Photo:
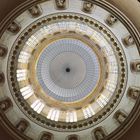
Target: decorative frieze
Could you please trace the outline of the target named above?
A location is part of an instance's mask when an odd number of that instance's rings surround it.
[[[106,20],[106,23],[110,26],[112,26],[118,21],[116,17],[112,15],[109,15]]]
[[[130,46],[134,44],[134,40],[132,36],[131,35],[127,35],[129,36],[126,36],[123,40],[124,45],[126,46]]]
[[[67,140],[79,140],[79,136],[77,135],[72,135],[68,136]]]
[[[106,137],[106,133],[104,129],[101,127],[99,127],[94,130],[92,131],[94,132],[92,132],[94,136],[96,139],[97,140],[102,140]]]
[[[0,109],[5,112],[6,111],[11,107],[12,107],[12,103],[10,99],[11,98],[7,98],[1,101],[0,102]]]
[[[118,122],[119,123],[121,124],[126,120],[127,116],[127,115],[124,111],[118,110],[114,115],[114,117]]]
[[[54,135],[48,132],[44,132],[40,139],[41,140],[54,140],[53,136]]]
[[[2,58],[6,56],[8,51],[8,50],[4,45],[0,44],[0,57]]]
[[[42,14],[41,9],[38,5],[36,5],[32,7],[28,10],[29,12],[32,16],[34,18],[38,17]]]
[[[5,81],[5,77],[3,72],[0,72],[0,86],[2,83],[3,85]]]
[[[58,9],[66,9],[66,2],[68,1],[64,0],[55,0],[56,6]]]
[[[89,2],[86,2],[86,0],[83,4],[83,11],[87,13],[91,13],[94,6],[93,7],[93,3]]]
[[[130,68],[131,66],[131,71],[134,72],[140,73],[140,60],[135,60],[137,61],[131,62]]]
[[[16,126],[16,127],[20,132],[24,133],[27,128],[28,128],[29,124],[29,122],[23,119],[22,118]]]
[[[135,100],[137,100],[140,94],[140,88],[136,87],[131,87],[127,90],[129,91],[127,92],[129,97]]]
[[[21,28],[19,24],[15,21],[13,21],[9,26],[7,30],[12,33],[15,34],[17,34],[20,30]]]

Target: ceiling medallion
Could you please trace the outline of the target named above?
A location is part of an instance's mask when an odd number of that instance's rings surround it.
[[[0,52],[2,60],[0,78],[1,90],[2,94],[0,102],[1,109],[6,113],[7,118],[16,123],[15,125],[18,130],[26,135],[26,130],[29,127],[36,135],[27,134],[27,136],[37,140],[41,132],[43,132],[39,140],[43,140],[46,136],[50,140],[54,139],[55,135],[65,132],[63,139],[80,139],[79,131],[86,131],[90,132],[91,136],[88,135],[88,140],[92,139],[99,140],[106,138],[121,125],[123,125],[137,102],[140,90],[139,86],[139,51],[137,48],[136,39],[132,37],[134,33],[127,30],[126,26],[130,26],[121,23],[118,17],[105,10],[105,6],[110,5],[103,3],[104,8],[98,6],[98,2],[81,1],[77,0],[77,4],[73,6],[72,1],[63,1],[59,0],[53,1],[50,0],[33,6],[29,9],[18,16],[12,23],[8,25],[7,30],[3,34],[1,38]],[[35,130],[31,129],[34,125],[38,128]],[[16,115],[9,118],[14,111]],[[109,127],[108,119],[113,129]],[[15,120],[20,118],[19,123]],[[115,121],[119,122],[116,125]],[[63,137],[57,138],[58,140]]]

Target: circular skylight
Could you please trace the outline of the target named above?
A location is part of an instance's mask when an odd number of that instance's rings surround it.
[[[71,102],[79,100],[90,94],[95,87],[97,85],[100,74],[99,65],[98,59],[95,53],[85,44],[78,40],[72,39],[62,39],[50,44],[49,44],[47,48],[43,50],[43,51],[40,56],[37,65],[37,74],[39,82],[43,89],[46,93],[47,94],[58,100],[66,102]]]

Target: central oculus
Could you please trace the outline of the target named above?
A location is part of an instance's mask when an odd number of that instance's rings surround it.
[[[62,38],[51,43],[43,49],[38,60],[37,65],[36,74],[37,72],[37,78],[42,88],[45,92],[45,93],[56,100],[67,102],[72,102],[80,100],[89,95],[94,90],[98,83],[98,81],[100,77],[100,65],[98,59],[98,58],[93,50],[85,43],[77,39],[67,38]]]

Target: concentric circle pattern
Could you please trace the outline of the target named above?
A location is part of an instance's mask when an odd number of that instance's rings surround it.
[[[105,1],[89,1],[73,0],[56,0],[40,1],[40,0],[32,5],[29,1],[30,8],[24,7],[25,11],[16,17],[11,24],[10,23],[1,36],[0,52],[6,53],[0,56],[4,59],[0,63],[0,82],[1,86],[0,93],[0,106],[4,112],[5,118],[15,126],[16,131],[25,132],[20,134],[23,139],[46,140],[96,140],[107,139],[116,140],[116,137],[125,132],[119,131],[120,126],[126,126],[130,125],[131,120],[138,116],[136,112],[139,103],[140,83],[139,67],[140,61],[138,46],[139,40],[139,34],[133,25],[121,12]],[[17,123],[19,119],[22,119]]]
[[[43,52],[40,57],[38,61],[37,68],[37,74],[39,82],[47,94],[58,100],[66,102],[70,102],[82,99],[90,93],[96,85],[98,81],[99,77],[99,64],[98,59],[92,50],[85,44],[78,40],[70,39],[63,39],[55,42],[49,45],[47,49],[43,50]],[[69,73],[65,72],[66,68],[70,68],[72,70]]]
[[[22,45],[22,47],[17,54],[18,59],[12,61],[17,64],[16,73],[17,91],[20,91],[25,103],[28,103],[33,110],[42,116],[50,120],[55,121],[58,123],[71,122],[73,123],[93,117],[100,112],[102,112],[104,107],[108,105],[113,109],[114,105],[108,103],[112,100],[116,102],[117,93],[122,94],[125,87],[127,71],[126,70],[125,57],[122,50],[121,46],[122,45],[118,46],[113,35],[109,34],[112,39],[114,48],[108,41],[106,37],[105,31],[103,32],[97,29],[103,28],[102,29],[106,30],[104,26],[96,21],[92,19],[79,14],[70,13],[62,14],[56,14],[54,19],[54,15],[40,19],[41,20],[49,19],[48,26],[44,23],[45,27],[39,26],[35,33],[32,34],[30,38],[28,38],[26,43]],[[73,73],[69,78],[65,75],[62,76],[61,71],[66,71],[67,68],[71,70],[71,71],[76,68],[78,70],[76,76],[77,76],[81,73],[80,81],[79,85],[72,87],[67,87],[75,83],[75,80],[72,81],[70,78],[74,77]],[[85,17],[85,23],[81,23],[77,20],[82,18],[84,20]],[[68,19],[71,19],[71,15],[73,18],[73,22],[67,22]],[[59,18],[63,18],[63,22],[59,22]],[[85,25],[89,21],[90,26]],[[70,71],[69,73],[65,72],[69,77]],[[65,76],[67,83],[63,79]],[[58,84],[57,82],[58,78],[60,78]],[[56,114],[56,115],[52,117],[52,114]],[[79,81],[77,77],[74,78]],[[61,58],[65,56],[67,58]],[[61,76],[63,81],[61,82]],[[109,113],[110,111],[105,110]],[[13,54],[15,51],[13,49]],[[71,53],[66,55],[66,53]],[[75,58],[77,60],[72,60]],[[57,72],[57,68],[59,69]],[[71,80],[71,84],[69,83]],[[92,23],[97,22],[94,24]],[[56,30],[49,30],[54,29]]]

